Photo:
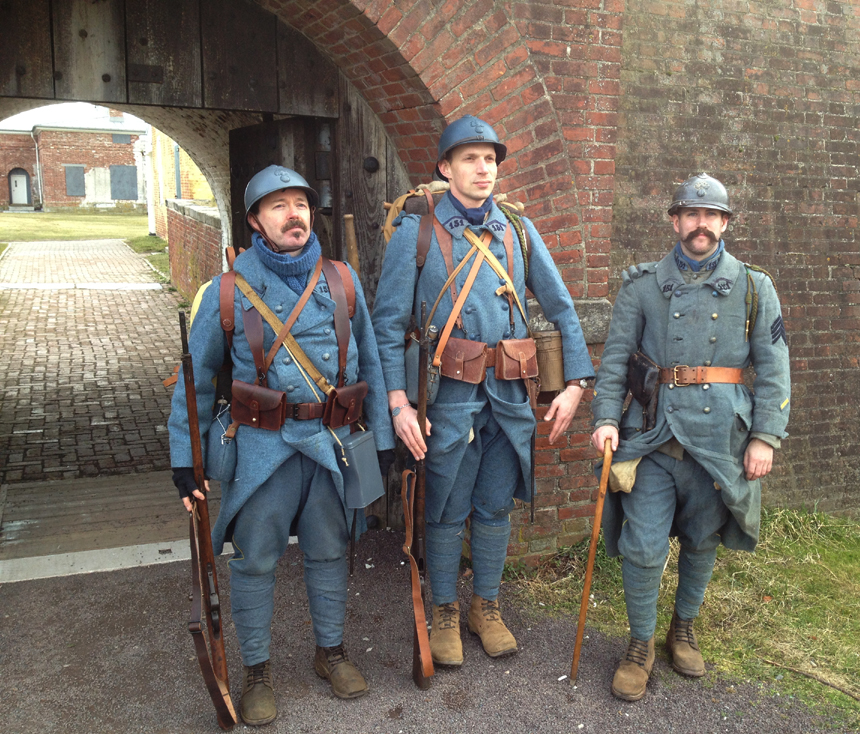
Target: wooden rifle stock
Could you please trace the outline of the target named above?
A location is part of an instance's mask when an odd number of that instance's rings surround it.
[[[604,462],[602,468],[591,538],[588,559],[581,600],[580,611],[570,676],[572,685],[576,681],[583,638],[596,552],[601,527],[603,507],[606,494],[613,454],[611,446],[611,439],[607,438],[604,445]]]
[[[425,485],[425,461],[417,461],[415,470],[404,470],[403,475],[402,497],[406,527],[406,536],[403,548],[410,560],[414,624],[412,677],[417,687],[427,689],[435,672],[429,646],[429,638],[424,607],[424,581],[426,573]],[[421,311],[422,330],[419,344],[418,423],[423,437],[426,443],[427,384],[429,360],[429,340],[426,321],[426,303],[422,302]]]
[[[192,609],[187,628],[192,635],[202,674],[216,710],[218,723],[222,729],[229,730],[237,723],[237,717],[230,696],[216,570],[211,536],[208,501],[197,499],[191,495],[192,509],[189,522],[192,568]],[[204,491],[205,478],[192,359],[188,349],[185,314],[180,312],[180,326],[183,352],[181,361],[186,395],[186,402],[195,481],[199,490]],[[205,633],[202,619],[205,615]]]
[[[347,261],[353,268],[360,278],[360,264],[357,237],[355,226],[354,215],[350,214],[343,214],[345,236],[347,255]]]

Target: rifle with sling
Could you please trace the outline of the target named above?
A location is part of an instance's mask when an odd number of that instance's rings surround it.
[[[424,585],[426,570],[425,494],[426,488],[425,463],[423,459],[417,462],[414,470],[404,470],[402,477],[402,498],[406,528],[406,534],[403,549],[410,561],[412,598],[414,623],[412,677],[417,687],[423,690],[430,687],[430,679],[435,673],[430,651],[428,631],[424,605]],[[422,328],[419,343],[418,415],[417,419],[422,436],[426,442],[427,384],[430,343],[435,327],[427,327],[426,314],[426,303],[422,302],[421,313]]]
[[[237,723],[237,717],[230,696],[216,571],[211,536],[208,502],[191,496],[192,510],[189,516],[189,523],[192,565],[192,609],[187,628],[192,635],[199,664],[208,690],[216,709],[218,725],[228,731]],[[205,474],[202,453],[192,359],[188,346],[184,311],[179,315],[182,346],[182,369],[186,393],[186,400],[195,482],[202,491],[205,485]]]

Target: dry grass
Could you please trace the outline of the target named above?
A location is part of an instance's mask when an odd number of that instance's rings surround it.
[[[783,695],[797,695],[812,706],[826,706],[831,716],[834,710],[853,726],[860,726],[860,688],[857,678],[860,662],[860,616],[857,609],[860,598],[860,523],[820,513],[777,509],[763,513],[761,541],[754,555],[721,549],[696,629],[705,659],[716,663],[718,670],[734,678],[773,683]],[[512,583],[523,603],[577,616],[588,551],[588,542],[563,550],[545,561],[534,573],[516,573]],[[614,637],[628,634],[619,559],[607,559],[600,543],[592,585],[592,601],[588,614],[588,625]],[[669,626],[677,578],[677,541],[673,541],[658,600],[658,633]]]

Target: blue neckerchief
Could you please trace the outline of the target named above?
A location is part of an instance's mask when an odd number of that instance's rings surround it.
[[[321,248],[316,234],[312,231],[309,239],[299,255],[294,257],[287,253],[276,253],[269,248],[259,233],[255,232],[252,237],[254,247],[261,262],[280,277],[290,289],[299,294],[303,292],[307,284],[308,277],[321,255]]]
[[[717,250],[709,257],[701,261],[697,261],[686,256],[683,252],[681,248],[680,242],[676,243],[673,253],[675,262],[680,271],[690,270],[696,272],[703,270],[708,271],[712,271],[716,269],[719,263],[720,257],[725,248],[723,240],[720,240]]]
[[[493,204],[493,198],[491,194],[480,208],[466,208],[449,190],[447,193],[448,198],[457,211],[471,224],[477,226],[482,225]]]

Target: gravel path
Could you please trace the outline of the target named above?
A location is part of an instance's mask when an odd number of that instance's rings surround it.
[[[672,672],[663,656],[658,658],[645,700],[629,705],[612,698],[608,685],[626,642],[589,632],[583,649],[577,689],[559,678],[569,672],[576,627],[572,619],[529,616],[502,601],[503,614],[522,647],[515,657],[491,661],[464,628],[465,663],[460,670],[438,670],[429,691],[419,691],[412,683],[407,573],[398,532],[369,533],[359,544],[355,576],[351,581],[346,637],[347,650],[371,683],[371,693],[360,700],[336,700],[311,667],[314,648],[303,585],[299,550],[291,545],[279,568],[272,654],[279,718],[262,732],[433,734],[445,732],[635,733],[639,734],[751,732],[787,734],[838,731],[797,703],[759,685],[731,684],[710,671],[703,680],[686,680]],[[0,732],[20,734],[85,732],[89,734],[219,732],[186,629],[190,589],[188,564],[176,563],[131,570],[0,585]],[[241,690],[241,664],[228,613],[227,650],[234,701]],[[226,558],[219,559],[223,600],[230,600]],[[468,605],[468,589],[463,585],[460,605]],[[253,731],[241,724],[234,731]]]

